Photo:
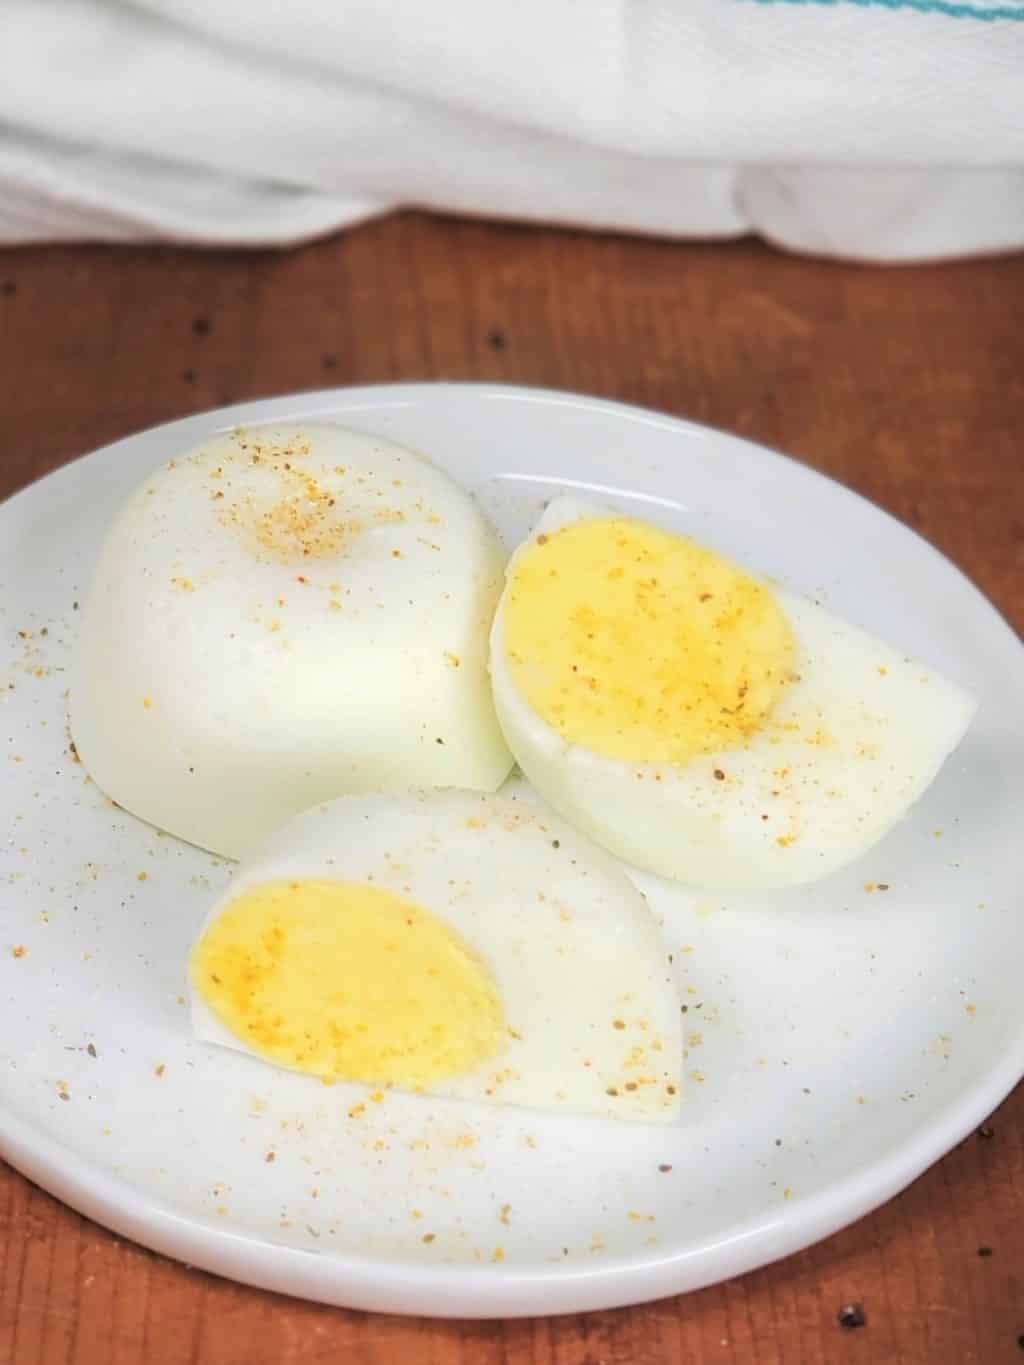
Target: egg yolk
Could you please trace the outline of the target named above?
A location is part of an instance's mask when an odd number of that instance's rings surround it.
[[[244,891],[204,933],[192,954],[192,984],[227,1028],[269,1061],[331,1081],[343,1079],[419,1088],[472,1070],[497,1052],[507,1036],[500,994],[484,963],[442,920],[408,900],[366,884],[324,880],[301,880],[266,883]]]
[[[792,678],[796,644],[786,617],[769,589],[728,560],[683,538],[630,518],[581,520],[534,540],[517,558],[504,608],[504,647],[515,685],[532,709],[567,741],[607,757],[635,762],[685,763],[696,756],[739,747],[767,723],[774,706]]]

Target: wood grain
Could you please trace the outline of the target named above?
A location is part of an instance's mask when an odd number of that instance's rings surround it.
[[[533,383],[620,398],[721,426],[785,450],[851,485],[921,531],[965,569],[1017,627],[1024,626],[1024,364],[1024,258],[885,271],[791,258],[750,243],[686,245],[462,222],[408,213],[296,252],[248,254],[92,247],[32,249],[0,253],[0,495],[117,436],[188,413],[246,398],[342,384],[439,378]],[[551,1320],[450,1323],[379,1317],[318,1307],[239,1287],[126,1244],[71,1212],[0,1164],[0,1361],[5,1365],[289,1365],[345,1360],[361,1365],[661,1365],[844,1365],[1024,1362],[1024,1090],[1019,1089],[985,1125],[895,1201],[828,1241],[777,1265],[693,1295],[627,1310]],[[849,1302],[864,1306],[866,1325],[844,1329],[836,1315]]]

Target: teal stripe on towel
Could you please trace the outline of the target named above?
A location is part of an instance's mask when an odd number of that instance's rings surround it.
[[[812,4],[836,7],[843,4],[854,4],[864,8],[877,7],[892,10],[907,9],[922,13],[935,14],[958,19],[974,19],[988,22],[1001,20],[1024,21],[1024,0],[1013,3],[998,5],[977,5],[969,3],[958,3],[954,0],[755,0],[762,4]]]

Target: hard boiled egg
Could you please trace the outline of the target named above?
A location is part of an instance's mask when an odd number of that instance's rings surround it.
[[[211,911],[191,952],[192,1019],[197,1037],[327,1081],[347,1080],[475,1101],[647,1121],[668,1121],[678,1113],[681,1083],[680,1011],[660,930],[644,899],[613,860],[558,819],[521,800],[454,791],[346,796],[298,815],[236,873],[229,891]]]
[[[495,790],[512,766],[494,714],[487,671],[487,634],[500,590],[504,555],[495,533],[470,496],[425,458],[385,440],[325,424],[227,430],[162,467],[128,498],[105,539],[82,622],[70,693],[71,732],[87,770],[104,792],[142,819],[216,852],[236,858],[297,810],[344,792],[438,784]]]
[[[707,548],[613,510],[567,498],[551,503],[533,534],[513,556],[491,638],[491,673],[499,718],[510,748],[526,776],[552,807],[610,850],[640,867],[690,884],[711,887],[779,887],[823,877],[865,852],[906,813],[962,738],[976,705],[960,688],[813,602],[768,585]]]

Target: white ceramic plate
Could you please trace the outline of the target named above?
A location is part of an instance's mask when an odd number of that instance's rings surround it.
[[[27,1175],[91,1217],[156,1249],[242,1281],[327,1302],[386,1311],[475,1317],[587,1310],[665,1296],[742,1272],[820,1239],[890,1197],[985,1118],[1024,1072],[1024,992],[1020,991],[1020,856],[1013,848],[1024,803],[1024,653],[1006,624],[959,572],[914,534],[860,498],[789,460],[715,431],[612,404],[531,390],[421,385],[317,393],[237,406],[130,437],[55,473],[0,507],[0,809],[7,838],[0,859],[0,1151]],[[219,426],[315,416],[380,433],[425,450],[476,492],[510,541],[523,535],[547,497],[581,487],[705,540],[916,654],[982,698],[972,731],[909,820],[850,871],[804,889],[761,895],[697,896],[644,879],[674,951],[690,1037],[684,1119],[668,1129],[565,1120],[394,1096],[351,1119],[355,1088],[323,1085],[190,1040],[183,992],[186,945],[230,869],[208,855],[158,834],[106,802],[69,755],[63,703],[65,670],[96,546],[120,498],[156,464]]]

